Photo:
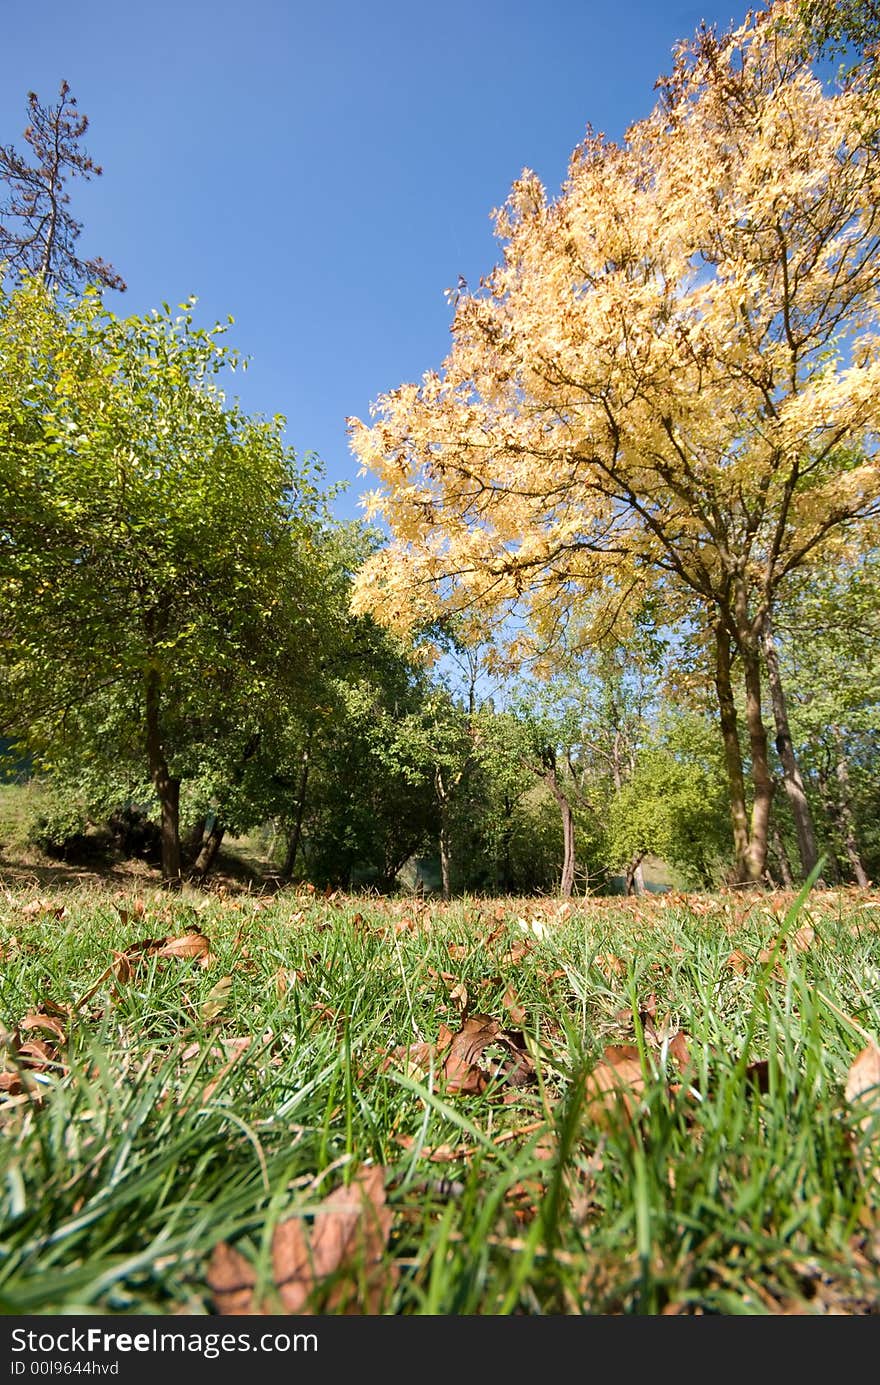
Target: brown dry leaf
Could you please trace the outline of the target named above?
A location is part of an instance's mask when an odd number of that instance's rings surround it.
[[[297,983],[302,983],[305,979],[305,973],[298,969],[289,969],[280,965],[275,974],[275,987],[277,998],[281,1001]]]
[[[465,1020],[460,1030],[452,1036],[444,1066],[444,1076],[449,1093],[476,1094],[482,1093],[488,1084],[488,1078],[476,1061],[481,1055],[485,1047],[494,1040],[500,1030],[500,1026],[488,1016],[475,1015]]]
[[[127,984],[131,979],[136,965],[148,956],[198,956],[202,946],[185,941],[195,937],[202,939],[206,956],[200,957],[200,966],[206,966],[211,962],[207,938],[198,930],[183,935],[179,938],[145,939],[132,944],[123,952],[113,951],[113,960],[92,985],[74,1004],[74,1010],[79,1010],[95,995],[102,985],[112,977],[118,984]],[[185,951],[187,944],[192,949],[200,949]],[[175,949],[174,944],[181,945]]]
[[[691,1057],[688,1044],[688,1036],[679,1029],[669,1041],[668,1046],[669,1055],[677,1065],[681,1072],[685,1072],[691,1065]]]
[[[470,1157],[475,1151],[476,1147],[462,1144],[456,1145],[445,1144],[437,1147],[423,1146],[419,1149],[419,1158],[434,1163],[443,1163],[458,1162]],[[395,1142],[401,1148],[408,1151],[414,1149],[417,1141],[413,1135],[401,1133],[394,1136]]]
[[[131,980],[133,972],[130,956],[125,952],[120,953],[114,950],[113,955],[114,959],[110,969],[111,973],[117,982],[122,985],[128,984]]]
[[[521,940],[514,943],[510,949],[504,956],[504,962],[508,965],[512,966],[517,964],[525,958],[533,949],[534,945],[531,941],[525,940]]]
[[[526,1009],[519,1003],[513,986],[509,984],[502,998],[502,1006],[513,1024],[520,1026],[526,1021]]]
[[[65,1042],[66,1037],[64,1029],[58,1017],[38,1011],[27,1014],[20,1022],[19,1029],[25,1031],[35,1029],[40,1029],[55,1036],[61,1043]]]
[[[21,911],[23,917],[30,919],[50,916],[57,919],[62,919],[68,916],[67,906],[59,906],[47,899],[41,897],[22,906]]]
[[[874,1090],[880,1088],[880,1049],[876,1042],[872,1042],[859,1053],[849,1069],[845,1092],[846,1101],[851,1104],[862,1099],[866,1093],[872,1093],[871,1104],[880,1106],[880,1090]]]
[[[243,1256],[226,1242],[221,1242],[213,1248],[206,1278],[214,1298],[214,1305],[219,1315],[251,1315],[264,1314],[267,1310],[253,1305],[253,1291],[256,1279],[252,1266]]]
[[[441,980],[445,983],[455,983],[456,978],[453,973],[446,971],[439,971],[431,966],[426,967],[427,975],[436,980]]]
[[[749,1063],[745,1070],[746,1081],[759,1093],[766,1094],[770,1092],[771,1076],[771,1069],[770,1060],[762,1059]]]
[[[381,1071],[387,1071],[390,1066],[398,1067],[408,1076],[421,1076],[430,1072],[432,1063],[436,1066],[437,1045],[429,1042],[416,1042],[409,1045],[400,1045],[391,1050],[381,1065]]]
[[[339,1187],[322,1203],[311,1232],[311,1263],[303,1267],[294,1254],[289,1261],[294,1274],[281,1276],[287,1257],[273,1245],[273,1262],[284,1308],[291,1313],[305,1311],[306,1302],[316,1286],[347,1268],[351,1272],[333,1285],[325,1307],[328,1312],[343,1307],[347,1312],[379,1314],[391,1274],[384,1271],[383,1258],[391,1228],[392,1214],[385,1201],[383,1169],[375,1167],[361,1171],[348,1187]]]
[[[606,1122],[610,1114],[622,1107],[631,1119],[637,1111],[639,1098],[645,1087],[645,1080],[638,1048],[633,1045],[618,1045],[605,1047],[604,1059],[597,1064],[587,1080],[585,1091],[586,1100],[585,1111],[587,1118],[598,1124]]]
[[[534,1064],[526,1051],[523,1036],[514,1031],[504,1030],[498,1022],[489,1015],[475,1014],[464,1021],[460,1030],[452,1036],[444,1066],[444,1075],[449,1093],[480,1094],[485,1090],[492,1076],[500,1077],[512,1087],[524,1086],[534,1076]],[[509,1056],[496,1065],[495,1071],[490,1074],[478,1064],[485,1049],[491,1045],[499,1045]]]
[[[222,1080],[235,1064],[249,1048],[251,1043],[251,1036],[245,1036],[237,1039],[229,1040],[223,1042],[222,1052],[228,1056],[226,1062],[217,1072],[212,1080],[205,1086],[202,1097],[202,1101],[208,1101]]]
[[[880,1161],[877,1156],[877,1145],[880,1140],[880,1047],[873,1041],[859,1053],[849,1069],[845,1091],[845,1100],[859,1115],[858,1124],[862,1137],[861,1155],[864,1162],[870,1165],[875,1179],[880,1179]]]
[[[379,1315],[395,1272],[383,1264],[393,1214],[385,1204],[384,1175],[382,1168],[361,1169],[349,1186],[336,1189],[317,1207],[311,1231],[299,1215],[278,1224],[272,1242],[273,1283],[284,1312],[292,1315],[313,1313],[315,1294],[324,1288],[329,1290],[321,1311]],[[220,1315],[249,1315],[273,1313],[274,1303],[253,1301],[257,1275],[244,1258],[224,1241],[214,1248],[206,1277]]]
[[[791,939],[796,951],[805,951],[810,949],[817,938],[816,929],[808,923],[803,925],[794,932]]]
[[[174,956],[172,957],[197,959],[200,966],[204,968],[210,965],[211,960],[209,940],[198,927],[187,930],[184,934],[167,938],[156,950],[155,955],[159,957]]]
[[[468,1002],[468,992],[466,987],[463,982],[459,982],[451,989],[449,999],[456,1005],[463,1016],[466,1014]]]
[[[596,955],[594,959],[596,965],[609,980],[624,975],[626,971],[626,967],[622,959],[613,953]]]
[[[747,954],[739,949],[735,949],[728,957],[725,964],[727,968],[740,975],[744,974],[752,967],[753,963]]]
[[[24,1066],[41,1072],[54,1064],[56,1060],[56,1053],[54,1046],[38,1039],[33,1039],[18,1045],[16,1053],[17,1061]]]

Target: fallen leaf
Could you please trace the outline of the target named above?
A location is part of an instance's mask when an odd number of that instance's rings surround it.
[[[113,954],[114,960],[111,965],[110,972],[118,983],[122,985],[128,984],[131,980],[133,972],[130,956],[127,953],[114,951]]]
[[[66,918],[68,914],[66,906],[59,906],[45,898],[39,898],[22,906],[21,913],[26,918],[32,919],[49,916],[58,919]]]
[[[680,1030],[668,1041],[668,1052],[670,1056],[682,1072],[686,1071],[691,1065],[691,1057],[686,1034]]]
[[[746,953],[739,949],[735,949],[728,957],[725,964],[727,968],[738,974],[745,974],[751,967],[753,963]]]
[[[348,1185],[335,1189],[315,1210],[311,1230],[301,1216],[288,1217],[276,1227],[272,1242],[273,1287],[286,1314],[308,1314],[315,1311],[318,1291],[326,1291],[320,1311],[379,1315],[389,1287],[394,1283],[395,1269],[383,1263],[393,1217],[385,1202],[383,1169],[375,1167],[361,1170]],[[247,1259],[223,1241],[213,1250],[206,1277],[220,1315],[259,1315],[276,1311],[271,1298],[256,1304],[254,1297],[257,1276]]]
[[[513,985],[509,985],[502,998],[502,1006],[513,1024],[520,1026],[526,1021],[526,1009],[519,1004]]]
[[[534,1064],[526,1051],[523,1036],[502,1028],[498,1021],[487,1015],[475,1014],[465,1020],[460,1030],[452,1036],[444,1066],[444,1075],[448,1091],[466,1094],[478,1094],[484,1091],[492,1077],[499,1077],[513,1087],[524,1085],[534,1077]],[[479,1063],[486,1048],[497,1044],[508,1056],[496,1063],[494,1071],[486,1071]]]
[[[594,959],[596,965],[609,980],[615,977],[625,975],[626,967],[622,959],[613,953],[596,955]]]
[[[227,1006],[233,983],[233,976],[225,976],[218,981],[205,998],[200,1007],[200,1017],[203,1023],[207,1024],[215,1021]]]
[[[213,1294],[216,1311],[221,1315],[254,1315],[266,1313],[266,1309],[253,1306],[253,1292],[256,1280],[252,1266],[243,1256],[226,1242],[221,1242],[214,1247],[207,1272],[207,1283]]]
[[[533,948],[533,944],[527,940],[521,940],[514,943],[505,955],[503,960],[507,965],[512,966],[516,965],[525,958]]]
[[[631,1119],[637,1111],[640,1097],[645,1087],[645,1079],[638,1048],[633,1045],[618,1045],[605,1047],[603,1060],[598,1063],[587,1079],[585,1087],[585,1116],[595,1124],[606,1124],[610,1115],[622,1108]]]
[[[771,1073],[770,1061],[766,1059],[752,1061],[748,1064],[745,1070],[746,1081],[761,1094],[766,1094],[770,1091]]]
[[[467,1011],[468,997],[468,992],[464,983],[460,982],[451,989],[449,998],[458,1007],[463,1017]]]
[[[400,1045],[391,1050],[381,1065],[381,1070],[385,1071],[392,1066],[398,1067],[408,1076],[419,1076],[429,1074],[432,1065],[436,1066],[437,1045],[429,1042],[416,1042],[409,1045]]]
[[[197,959],[200,966],[204,968],[210,965],[212,960],[208,938],[196,926],[181,935],[159,939],[144,939],[132,944],[123,952],[113,951],[113,960],[92,985],[74,1004],[73,1010],[80,1010],[111,977],[119,984],[125,984],[130,981],[137,964],[149,956]]]
[[[811,924],[803,924],[792,936],[792,941],[794,946],[797,951],[805,951],[811,948],[817,937],[816,931]]]
[[[880,1160],[877,1155],[880,1142],[880,1047],[873,1041],[859,1053],[849,1069],[845,1090],[845,1099],[858,1116],[858,1126],[862,1136],[856,1145],[855,1152],[866,1171],[870,1170],[874,1178],[880,1180]]]
[[[880,1106],[880,1051],[880,1047],[873,1041],[859,1053],[849,1069],[845,1091],[846,1100],[851,1104],[864,1098],[866,1093],[872,1093],[871,1104]]]
[[[221,1081],[249,1048],[251,1044],[251,1036],[245,1036],[237,1039],[224,1041],[222,1052],[229,1057],[226,1062],[217,1072],[212,1081],[206,1084],[202,1096],[202,1101],[208,1101]]]
[[[159,957],[174,956],[172,957],[197,959],[202,967],[210,966],[210,947],[208,938],[199,929],[194,927],[183,934],[166,939],[155,951],[155,955]]]

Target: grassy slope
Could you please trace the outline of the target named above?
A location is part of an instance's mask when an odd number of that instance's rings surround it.
[[[213,1245],[227,1238],[268,1278],[272,1228],[293,1212],[307,1213],[361,1164],[382,1165],[392,1217],[382,1312],[439,1314],[880,1311],[877,1151],[843,1098],[848,1069],[869,1034],[880,1034],[880,895],[815,893],[794,919],[789,896],[583,900],[566,911],[552,901],[463,901],[451,906],[289,894],[180,897],[123,889],[8,890],[0,899],[0,1026],[10,1031],[47,1001],[60,1010],[54,1063],[31,1071],[32,1090],[15,1093],[13,1040],[5,1058],[9,1092],[0,1096],[3,1211],[0,1310],[17,1313],[214,1311],[205,1268]],[[449,1094],[437,1073],[414,1068],[389,1051],[458,1027],[463,982],[468,1008],[507,1022],[513,1005],[537,1062],[537,1082],[514,1089],[497,1080],[479,1095]],[[179,933],[195,923],[210,939],[212,964],[150,955],[115,979],[106,969],[133,942]],[[645,1090],[600,1096],[588,1077],[609,1044],[641,1044]],[[662,1040],[684,1030],[693,1065],[683,1078]],[[19,1037],[56,1041],[50,1030],[19,1030]],[[789,941],[759,962],[783,928]]]

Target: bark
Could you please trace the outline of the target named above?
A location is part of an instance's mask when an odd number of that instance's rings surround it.
[[[737,717],[732,685],[731,666],[732,661],[730,637],[726,628],[719,622],[715,627],[716,649],[715,682],[720,714],[720,722],[728,780],[735,863],[735,878],[739,883],[747,879],[747,856],[749,845],[749,830],[742,757],[738,734]]]
[[[512,866],[511,855],[511,850],[513,830],[513,808],[509,794],[505,794],[504,803],[504,826],[502,835],[503,885],[502,893],[509,893],[511,889]]]
[[[215,817],[213,824],[192,867],[193,876],[201,880],[205,878],[214,866],[226,830],[219,819]]]
[[[750,749],[753,798],[748,847],[745,862],[747,883],[759,883],[765,873],[768,843],[769,820],[774,786],[769,764],[767,735],[762,716],[760,666],[757,647],[750,634],[742,639],[740,650],[744,668],[746,720]]]
[[[848,762],[844,749],[843,737],[838,727],[834,729],[837,748],[837,763],[835,772],[839,789],[839,799],[837,815],[845,852],[857,884],[866,889],[870,883],[859,853],[855,830]]]
[[[179,827],[179,809],[180,779],[170,774],[161,735],[160,720],[160,679],[156,670],[149,670],[146,679],[145,700],[147,749],[150,775],[159,800],[161,819],[162,876],[167,883],[179,882],[181,874],[181,861]]]
[[[826,820],[829,829],[832,833],[839,828],[839,810],[830,786],[828,776],[830,767],[827,761],[824,765],[820,764],[817,773],[817,780],[820,797]],[[828,863],[828,868],[833,874],[834,883],[841,883],[841,869],[836,848]]]
[[[281,878],[288,882],[292,877],[299,848],[302,838],[302,827],[304,816],[308,779],[311,742],[311,731],[308,740],[302,752],[300,776],[297,797],[297,812],[294,826],[289,839],[285,859],[281,872]]]
[[[451,856],[445,806],[442,811],[439,839],[439,847],[441,874],[442,897],[445,902],[451,898]]]
[[[646,853],[642,851],[636,854],[627,866],[625,873],[625,891],[627,896],[644,892],[644,880],[642,872],[642,862]]]
[[[544,767],[544,780],[553,795],[561,815],[563,835],[563,860],[560,884],[560,895],[564,898],[568,898],[572,895],[576,868],[574,818],[570,802],[558,782],[554,760],[550,756],[545,756]]]
[[[188,858],[194,862],[200,853],[203,844],[207,822],[207,816],[203,815],[196,820],[186,833],[186,853]]]
[[[786,699],[779,666],[779,660],[769,616],[765,619],[762,641],[776,732],[776,746],[783,768],[783,782],[791,809],[796,831],[802,878],[806,878],[818,863],[818,851],[812,815],[794,749],[788,716]]]
[[[774,858],[778,865],[784,889],[794,889],[794,880],[791,866],[785,844],[778,827],[774,824],[771,831],[771,842]]]
[[[54,179],[50,191],[50,213],[48,230],[42,259],[39,272],[39,276],[47,286],[50,281],[57,229],[58,212]]]

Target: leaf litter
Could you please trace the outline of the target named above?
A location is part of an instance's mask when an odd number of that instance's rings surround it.
[[[360,1169],[349,1184],[337,1188],[314,1209],[312,1225],[308,1230],[303,1215],[290,1216],[276,1225],[271,1244],[272,1281],[259,1296],[257,1271],[241,1253],[226,1242],[219,1243],[212,1252],[206,1276],[216,1311],[222,1315],[310,1314],[316,1312],[374,1315],[380,1313],[396,1280],[396,1267],[385,1261],[393,1214],[386,1204],[384,1170],[378,1166]]]

